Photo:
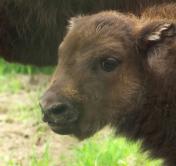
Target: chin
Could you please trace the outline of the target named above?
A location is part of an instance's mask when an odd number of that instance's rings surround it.
[[[73,134],[73,126],[75,125],[65,125],[67,124],[63,125],[57,125],[49,124],[49,126],[53,132],[54,132],[61,135],[69,135]]]
[[[73,136],[77,138],[77,139],[81,141],[88,138],[92,137],[96,132],[97,131],[93,130],[87,129],[89,130],[83,129],[77,129],[79,130],[75,130],[72,134]]]

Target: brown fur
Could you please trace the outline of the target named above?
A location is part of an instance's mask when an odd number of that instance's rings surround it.
[[[62,114],[51,116],[49,111],[44,116],[45,120],[54,127],[51,127],[55,132],[65,134],[72,134],[81,139],[89,137],[104,126],[109,124],[116,128],[118,134],[124,135],[131,139],[138,140],[142,140],[144,150],[150,150],[152,156],[165,159],[165,165],[172,166],[176,165],[176,74],[176,22],[166,13],[171,11],[163,8],[152,11],[148,10],[139,18],[132,15],[125,15],[111,11],[83,17],[73,18],[67,34],[59,48],[59,63],[50,85],[43,97],[41,104],[44,110],[53,105],[62,101],[70,103],[72,106],[68,112],[72,112],[71,116],[76,118],[71,124]],[[101,58],[114,57],[120,61],[119,65],[111,72],[104,71],[101,66]],[[174,9],[171,13],[176,11],[174,3],[169,9]],[[168,18],[158,18],[158,15],[168,16]],[[75,117],[73,112],[77,113]],[[154,18],[155,14],[157,19]]]
[[[62,40],[65,33],[65,29],[66,21],[69,17],[79,14],[91,13],[107,9],[117,9],[124,12],[132,12],[138,15],[147,7],[152,6],[155,4],[159,4],[173,2],[176,0],[95,0],[73,0],[50,0],[52,1],[44,0],[1,0],[0,9],[0,54],[7,60],[11,62],[16,62],[40,65],[52,65],[57,63],[57,48],[58,44]]]
[[[155,6],[145,9],[142,14],[142,17],[149,18],[162,19],[160,18],[165,19],[171,19],[175,20],[176,16],[176,12],[173,11],[176,11],[176,5],[173,5],[172,3],[170,4],[165,4],[157,6]]]

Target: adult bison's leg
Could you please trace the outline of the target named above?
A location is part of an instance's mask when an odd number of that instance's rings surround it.
[[[11,50],[9,37],[10,37],[8,33],[9,29],[8,18],[5,13],[3,9],[1,7],[0,10],[0,55],[4,57],[6,60],[10,60],[12,58],[10,58],[12,55],[13,54],[9,51]]]

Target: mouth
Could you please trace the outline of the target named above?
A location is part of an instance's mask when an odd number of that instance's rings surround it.
[[[75,123],[69,123],[61,124],[52,122],[48,122],[48,124],[52,131],[58,134],[65,135],[69,135],[73,133],[73,129],[75,125]]]
[[[44,122],[48,124],[48,125],[51,129],[53,131],[58,134],[64,135],[68,135],[72,134],[75,127],[78,121],[78,119],[79,117],[77,112],[70,111],[70,112],[63,113],[63,115],[60,115],[58,116],[54,114],[43,114],[43,118],[42,118]]]

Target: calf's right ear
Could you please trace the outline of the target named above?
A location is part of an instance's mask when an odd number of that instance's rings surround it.
[[[170,39],[172,39],[172,37],[176,36],[176,25],[172,23],[160,22],[154,22],[144,26],[140,31],[137,36],[137,46],[140,51],[145,52],[146,55],[149,50],[157,48],[158,45],[164,43]]]

